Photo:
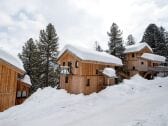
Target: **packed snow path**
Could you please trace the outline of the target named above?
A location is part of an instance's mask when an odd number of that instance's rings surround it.
[[[38,91],[34,94],[23,104],[12,108],[0,114],[0,126],[57,126],[168,126],[168,78],[157,78],[154,80],[146,80],[136,75],[130,80],[125,80],[122,84],[114,86],[109,87],[97,94],[95,93],[91,95],[87,96],[79,95],[70,95],[62,90],[58,91],[52,88],[47,88]]]

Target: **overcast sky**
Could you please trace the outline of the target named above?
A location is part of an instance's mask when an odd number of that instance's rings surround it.
[[[124,41],[129,34],[133,34],[137,42],[139,42],[146,27],[151,23],[155,23],[159,26],[161,25],[167,29],[168,29],[168,0],[0,0],[0,47],[16,56],[18,52],[20,52],[24,43],[31,37],[38,40],[39,34],[39,30],[45,28],[47,24],[51,22],[55,26],[59,39],[60,47],[68,43],[78,45],[89,46],[93,46],[94,41],[98,41],[104,49],[107,48],[107,44],[108,40],[107,31],[109,31],[111,24],[115,21],[119,26],[119,28],[123,31],[123,35]]]

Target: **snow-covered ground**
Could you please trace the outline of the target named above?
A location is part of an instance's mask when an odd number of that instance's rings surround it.
[[[49,87],[42,90],[39,90],[35,93],[21,105],[16,106],[9,109],[4,112],[0,113],[0,126],[168,126],[168,78],[155,78],[155,80],[146,80],[137,75],[130,80],[125,80],[122,84],[114,86],[109,87],[99,93],[95,93],[88,96],[81,95],[71,95],[67,93],[63,90],[56,90]]]

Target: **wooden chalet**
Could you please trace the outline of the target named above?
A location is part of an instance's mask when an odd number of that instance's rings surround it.
[[[69,45],[68,45],[64,47],[64,48],[60,53],[58,57],[58,63],[60,64],[61,68],[60,84],[60,88],[63,89],[67,90],[67,92],[75,94],[83,93],[83,94],[87,95],[94,92],[98,92],[106,87],[106,86],[115,84],[115,67],[120,66],[122,66],[122,61],[118,58],[114,56],[108,54],[104,52],[91,51],[88,49],[86,49]]]
[[[124,61],[124,66],[126,67],[128,71],[127,70],[127,75],[130,77],[138,73],[144,77],[145,78],[151,79],[151,78],[160,72],[168,70],[168,68],[160,65],[165,62],[166,58],[162,56],[154,54],[151,48],[148,44],[144,42],[145,43],[141,43],[134,45],[128,46],[127,45],[124,53],[125,55]]]
[[[6,52],[0,49],[0,111],[3,111],[8,108],[15,105],[22,103],[29,95],[30,86],[31,86],[30,80],[28,76],[24,76],[25,72],[20,64],[20,62],[12,56]]]

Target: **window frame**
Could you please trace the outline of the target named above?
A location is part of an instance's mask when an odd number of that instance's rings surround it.
[[[63,62],[63,66],[65,66],[65,64],[67,63]]]
[[[17,91],[16,97],[18,98],[22,98],[22,91],[18,90],[20,91]],[[19,95],[18,97],[18,93],[20,93]]]
[[[24,89],[22,92],[22,97],[23,98],[27,97],[27,93]],[[23,95],[24,94],[25,92],[25,95]]]
[[[75,68],[79,68],[79,62],[77,61],[75,61]]]
[[[136,57],[135,56],[134,52],[133,54],[132,52],[132,58]]]

